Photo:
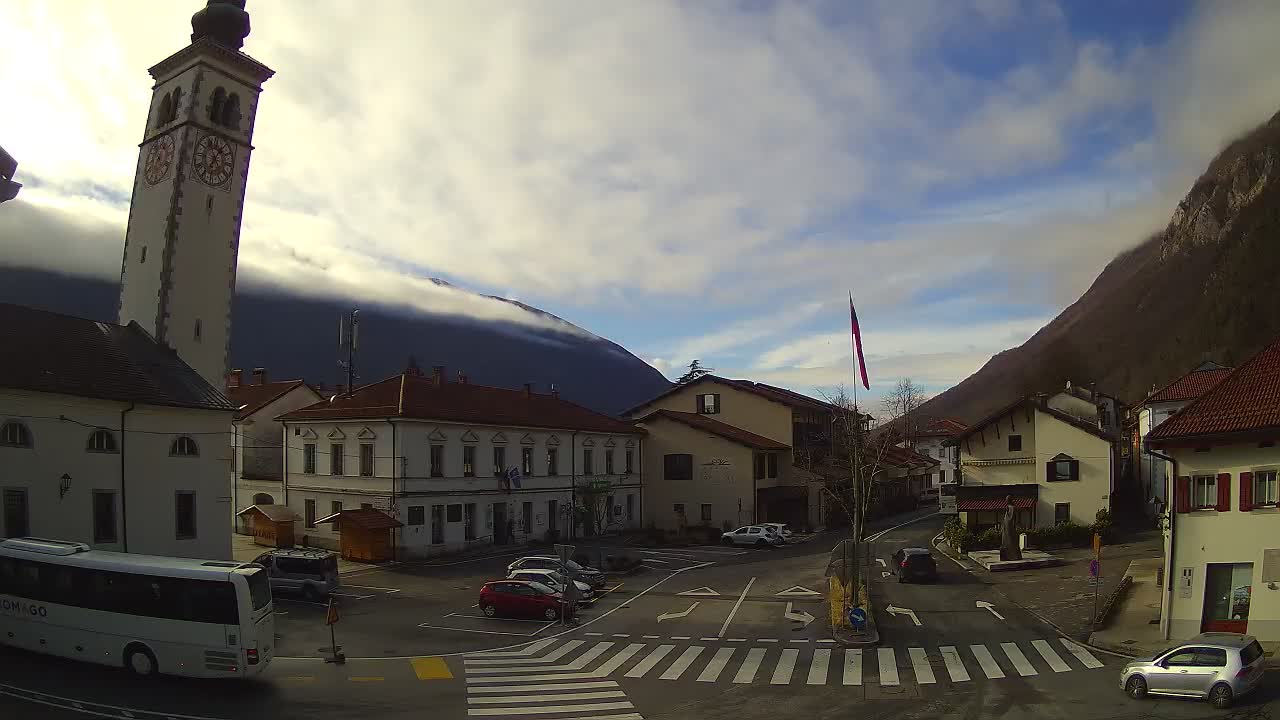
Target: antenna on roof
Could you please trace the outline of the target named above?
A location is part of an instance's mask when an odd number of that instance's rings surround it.
[[[356,356],[358,348],[359,324],[359,309],[353,309],[349,313],[345,313],[340,317],[339,338],[339,349],[346,352],[346,360],[338,360],[338,367],[346,372],[346,386],[348,394],[354,387],[354,382],[359,376],[356,370]]]

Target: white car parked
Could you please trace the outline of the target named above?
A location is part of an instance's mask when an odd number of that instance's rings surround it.
[[[743,527],[733,531],[727,532],[722,535],[722,543],[726,545],[747,545],[757,547],[770,547],[782,545],[785,541],[780,534],[761,525]]]
[[[552,588],[557,592],[563,593],[566,585],[564,576],[555,570],[545,569],[524,568],[512,571],[508,575],[508,579],[539,582]],[[596,594],[589,584],[574,580],[579,600],[590,600]]]

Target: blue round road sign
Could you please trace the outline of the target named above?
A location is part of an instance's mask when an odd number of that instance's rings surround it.
[[[1100,564],[1096,559],[1090,560],[1089,569],[1090,574],[1093,578],[1099,576]]]
[[[861,607],[854,607],[849,610],[848,615],[849,621],[852,626],[859,628],[865,626],[867,619],[867,614],[865,609]]]

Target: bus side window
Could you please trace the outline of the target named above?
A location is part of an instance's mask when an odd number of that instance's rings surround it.
[[[7,594],[16,594],[17,590],[17,561],[11,558],[0,558],[0,593]]]

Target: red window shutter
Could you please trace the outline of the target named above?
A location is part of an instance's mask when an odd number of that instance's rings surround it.
[[[1246,512],[1253,509],[1252,494],[1253,472],[1242,472],[1239,477],[1239,510]]]
[[[1221,512],[1230,511],[1230,485],[1231,475],[1228,473],[1220,473],[1217,477],[1217,483],[1218,501],[1215,509]]]
[[[1176,481],[1175,496],[1175,511],[1179,513],[1186,513],[1190,512],[1191,488],[1191,478],[1188,476],[1179,476]]]

